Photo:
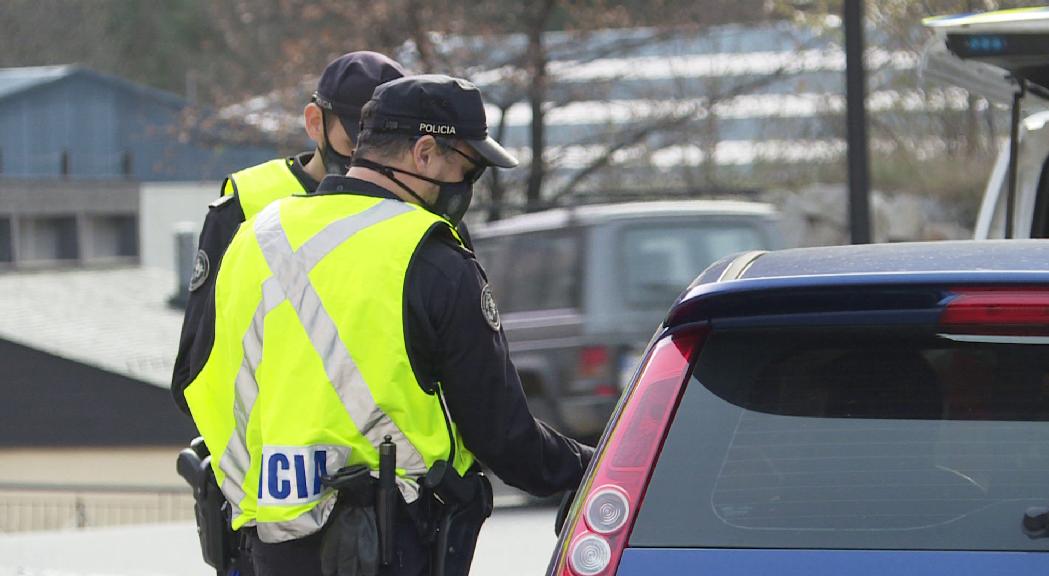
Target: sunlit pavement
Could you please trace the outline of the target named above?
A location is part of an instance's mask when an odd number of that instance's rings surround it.
[[[101,528],[59,532],[10,534],[0,535],[0,576],[213,576],[214,572],[201,560],[194,524],[171,524],[114,528]],[[497,509],[482,531],[471,575],[488,575],[529,576],[543,574],[556,540],[552,530],[556,509],[549,507],[503,507]],[[500,503],[506,505],[514,500],[504,497]]]

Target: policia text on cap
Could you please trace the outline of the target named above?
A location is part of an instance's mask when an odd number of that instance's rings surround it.
[[[462,244],[452,224],[468,207],[473,182],[486,166],[513,167],[517,161],[488,135],[480,92],[466,80],[436,75],[401,78],[379,86],[362,113],[362,127],[352,167],[345,177],[327,176],[314,195],[290,197],[269,205],[239,229],[223,261],[208,308],[214,330],[210,350],[191,355],[201,359],[184,396],[212,455],[215,474],[230,507],[233,528],[247,531],[257,574],[466,574],[480,525],[491,510],[491,489],[477,468],[481,461],[506,482],[540,496],[577,486],[593,450],[561,435],[531,416],[508,351],[495,302],[480,265]],[[375,506],[384,485],[396,487],[394,510]]]

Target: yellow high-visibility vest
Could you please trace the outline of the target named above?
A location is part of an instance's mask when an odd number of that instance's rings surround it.
[[[184,392],[194,419],[210,451],[217,480],[233,511],[233,528],[255,525],[262,541],[279,542],[305,536],[322,528],[334,505],[334,493],[321,485],[320,478],[345,466],[363,464],[378,470],[378,446],[388,434],[397,446],[398,485],[407,502],[418,497],[416,480],[437,461],[448,459],[454,447],[454,467],[463,475],[475,461],[442,408],[440,396],[423,391],[410,365],[404,330],[404,283],[410,261],[425,238],[439,227],[453,229],[447,221],[413,204],[387,199],[340,194],[287,198],[272,203],[240,227],[224,257],[215,286],[215,338],[209,359]]]
[[[235,194],[238,198],[246,220],[255,215],[273,201],[293,195],[308,193],[296,176],[292,173],[288,159],[275,159],[237,172],[229,176],[223,186],[223,195],[231,195]]]

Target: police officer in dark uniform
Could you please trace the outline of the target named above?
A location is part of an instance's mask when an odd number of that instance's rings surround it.
[[[189,380],[188,353],[196,337],[208,290],[213,282],[217,268],[239,225],[274,200],[296,194],[312,194],[326,174],[345,174],[349,166],[358,133],[361,107],[368,101],[376,85],[404,76],[404,71],[399,63],[377,52],[359,51],[345,54],[328,64],[321,76],[311,102],[305,106],[303,115],[307,134],[316,144],[316,150],[274,160],[242,170],[227,177],[222,186],[222,195],[211,204],[201,232],[172,380],[172,391],[179,408],[188,413],[182,393]]]
[[[345,470],[381,468],[384,446],[395,442],[399,505],[394,529],[378,536],[393,543],[391,559],[378,574],[466,574],[485,511],[475,514],[471,525],[457,533],[453,503],[457,482],[477,480],[479,461],[510,485],[541,497],[577,487],[594,452],[532,417],[506,343],[496,303],[483,270],[454,230],[470,204],[473,184],[489,166],[512,168],[518,161],[488,136],[482,99],[475,85],[441,74],[402,78],[379,86],[364,110],[353,165],[346,176],[327,176],[313,195],[279,200],[237,234],[209,300],[202,331],[220,325],[222,334],[198,338],[190,354],[191,378],[186,395],[192,414],[224,476],[223,491],[234,506],[233,526],[247,531],[257,574],[375,574],[366,521],[345,523],[339,505],[361,506],[371,498],[340,491],[335,508],[324,494],[311,493],[310,477],[344,445],[336,459]],[[491,498],[490,490],[461,490],[471,499]],[[307,370],[291,369],[293,383],[276,376],[301,361]],[[439,538],[442,531],[461,536],[451,547]],[[444,492],[444,478],[453,478],[452,489]],[[464,501],[462,508],[484,509]]]

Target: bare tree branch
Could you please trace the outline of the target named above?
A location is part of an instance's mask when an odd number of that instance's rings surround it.
[[[602,169],[608,167],[614,156],[620,151],[638,143],[651,135],[692,120],[703,111],[713,115],[713,107],[719,102],[724,101],[774,83],[782,78],[789,69],[784,65],[767,76],[734,86],[732,90],[710,97],[703,103],[696,102],[687,107],[685,111],[671,114],[653,119],[643,124],[634,126],[624,132],[617,141],[607,146],[601,155],[571,177],[567,183],[551,197],[551,202],[555,204],[575,192],[576,187]]]

